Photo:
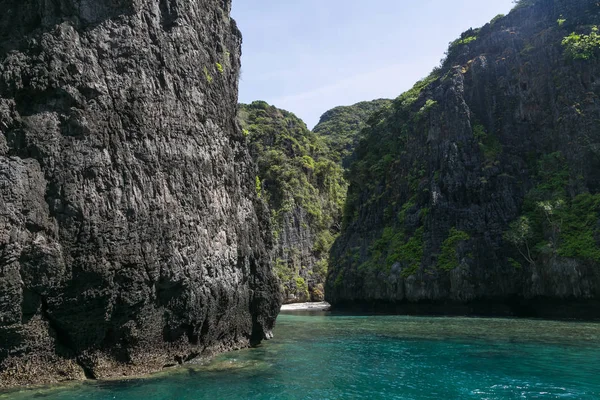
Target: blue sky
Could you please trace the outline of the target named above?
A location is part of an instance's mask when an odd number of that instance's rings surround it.
[[[348,105],[377,98],[395,98],[429,73],[443,57],[449,43],[469,28],[482,26],[499,13],[507,14],[513,5],[511,0],[322,0],[233,0],[233,14],[244,37],[240,86],[240,102],[248,103],[254,100],[262,100],[296,114],[312,128],[324,112],[338,105]]]

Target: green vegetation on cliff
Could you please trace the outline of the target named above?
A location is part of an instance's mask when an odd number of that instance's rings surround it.
[[[330,158],[338,163],[342,163],[344,167],[348,166],[361,130],[366,126],[366,122],[374,112],[391,105],[392,101],[387,99],[377,99],[379,100],[367,101],[358,103],[351,106],[342,106],[331,109],[322,115],[319,122],[313,129],[314,133],[322,137],[328,146],[330,151]]]
[[[523,260],[534,265],[543,258],[556,255],[585,261],[600,262],[600,225],[600,194],[581,193],[574,196],[569,195],[568,191],[577,179],[571,175],[567,161],[561,151],[542,156],[537,165],[536,179],[539,183],[527,193],[523,206],[523,214],[511,224],[505,235],[505,239],[517,249]]]
[[[593,0],[522,0],[507,16],[500,16],[479,29],[470,29],[450,44],[447,55],[438,68],[389,105],[372,114],[360,135],[347,175],[349,183],[342,233],[333,246],[326,298],[333,303],[362,302],[473,301],[477,299],[506,299],[512,297],[592,297],[600,287],[600,172],[599,100],[600,46],[597,23],[600,17],[600,4]]]
[[[438,258],[437,267],[445,271],[451,271],[459,266],[459,258],[457,250],[457,246],[461,243],[470,239],[470,235],[453,227],[450,231],[448,237],[444,241],[441,248],[441,253]]]
[[[269,105],[261,100],[248,105],[240,105],[239,116],[252,154],[258,165],[258,175],[256,179],[256,190],[268,203],[271,211],[273,235],[277,245],[275,267],[282,283],[287,299],[308,300],[309,291],[314,299],[323,291],[323,284],[327,270],[328,252],[339,230],[339,223],[346,193],[346,186],[341,167],[329,157],[329,149],[320,137],[307,129],[306,125],[293,114]]]
[[[274,239],[276,243],[274,267],[281,282],[286,301],[320,300],[323,296],[325,279],[329,265],[329,251],[341,228],[342,212],[346,197],[347,183],[343,175],[342,163],[353,151],[356,140],[372,113],[391,104],[390,100],[377,100],[344,107],[338,107],[325,113],[313,133],[309,131],[304,123],[293,114],[270,105],[263,101],[256,101],[249,105],[240,104],[238,114],[243,133],[258,167],[258,174],[255,184],[257,194],[269,204]]]
[[[588,60],[593,57],[596,57],[600,48],[600,36],[598,26],[592,26],[590,34],[578,34],[574,32],[563,39],[562,44],[565,48],[566,56],[574,59]]]
[[[366,127],[363,131],[355,151],[356,162],[351,165],[348,175],[350,184],[356,188],[361,187],[364,193],[368,193],[368,199],[351,190],[345,206],[344,217],[344,226],[358,218],[357,210],[365,204],[371,204],[381,197],[381,190],[388,186],[394,178],[387,175],[394,166],[400,166],[401,160],[399,156],[406,155],[405,147],[413,133],[423,136],[427,131],[423,117],[438,105],[435,101],[424,100],[416,104],[423,90],[439,77],[433,72],[430,76],[420,81],[410,90],[395,99],[390,106],[382,108],[371,116]],[[424,177],[425,172],[421,160],[415,159],[407,160],[408,164],[403,162],[402,168],[406,173],[406,188],[403,198],[400,203],[406,205],[411,203],[417,195],[419,183]]]

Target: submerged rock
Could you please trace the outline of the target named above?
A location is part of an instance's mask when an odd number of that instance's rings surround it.
[[[202,355],[252,344],[269,337],[280,303],[277,283],[269,265],[269,215],[255,194],[253,165],[236,118],[241,35],[230,15],[231,1],[129,0],[0,1],[0,249],[0,387],[81,378],[103,378],[149,372]]]

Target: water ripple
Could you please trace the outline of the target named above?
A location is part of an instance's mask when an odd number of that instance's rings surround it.
[[[42,395],[46,399],[126,400],[273,399],[391,399],[405,400],[474,399],[504,400],[513,399],[600,399],[600,324],[528,320],[469,318],[425,318],[390,316],[340,316],[339,315],[281,315],[275,331],[276,339],[258,348],[226,354],[205,365],[195,366],[148,379],[78,385],[70,387],[45,389],[0,395],[0,399],[32,399]]]

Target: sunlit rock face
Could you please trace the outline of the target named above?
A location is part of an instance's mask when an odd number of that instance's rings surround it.
[[[451,44],[446,61],[425,80],[373,117],[354,155],[343,233],[333,247],[325,298],[335,306],[377,305],[410,312],[502,313],[511,315],[600,317],[600,133],[598,129],[600,118],[600,41],[593,41],[600,18],[598,1],[522,0],[508,16],[496,18],[480,29],[471,29]],[[577,37],[564,41],[574,31]]]
[[[248,345],[269,337],[280,302],[278,288],[269,260],[268,216],[254,191],[255,172],[236,119],[241,36],[230,14],[230,0],[100,0],[0,0],[0,257],[0,386],[92,377],[103,378],[153,371],[199,356]]]

